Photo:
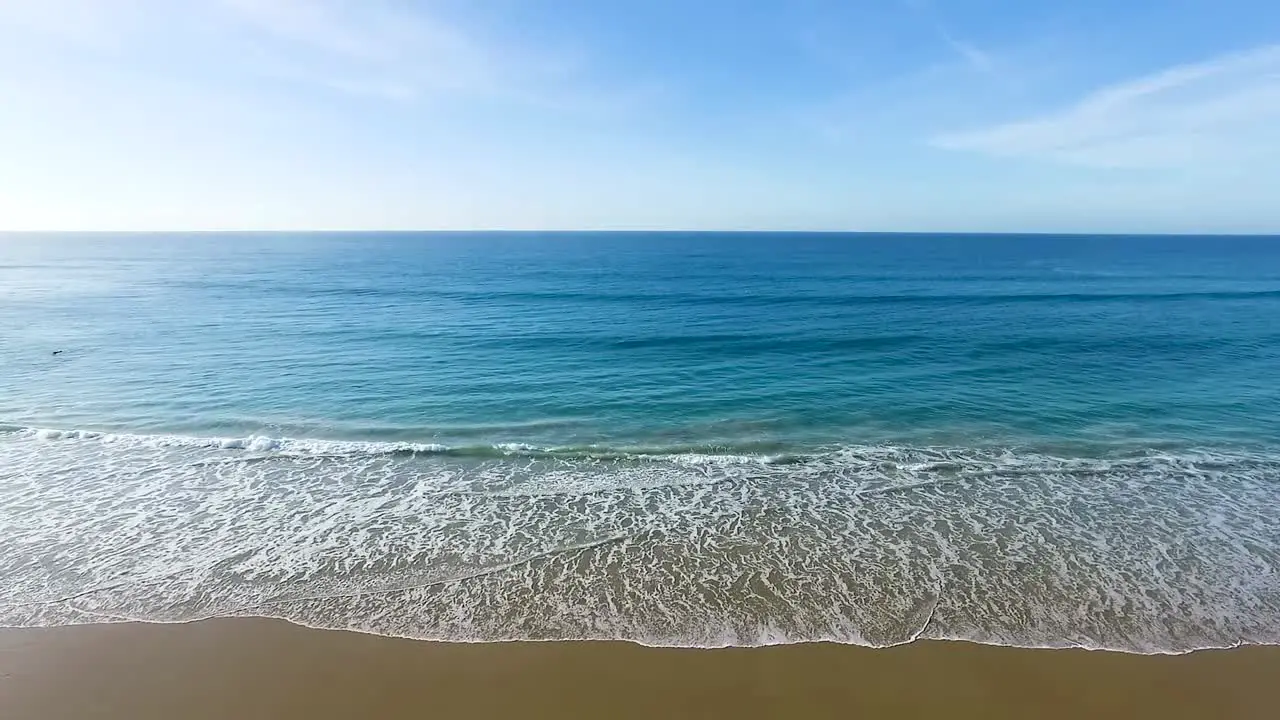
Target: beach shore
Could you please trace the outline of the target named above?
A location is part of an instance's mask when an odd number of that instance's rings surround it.
[[[1177,656],[1142,656],[1083,651],[1024,650],[950,642],[926,642],[885,650],[821,644],[722,650],[657,649],[622,643],[443,644],[310,629],[272,620],[228,619],[181,625],[128,624],[0,631],[0,716],[7,720],[267,718],[321,720],[328,718],[707,718],[916,718],[1271,718],[1280,704],[1280,647],[1254,647]]]

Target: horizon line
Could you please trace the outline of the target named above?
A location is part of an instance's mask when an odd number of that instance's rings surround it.
[[[0,230],[0,237],[19,235],[281,235],[295,234],[316,235],[553,235],[585,235],[589,234],[632,235],[817,235],[900,236],[914,237],[943,235],[969,237],[1017,236],[1084,237],[1207,237],[1280,238],[1280,230],[1255,232],[1235,231],[1050,231],[900,230],[696,229],[497,229],[493,228],[451,229],[260,229],[233,228],[229,229],[162,229],[140,230],[118,229]]]

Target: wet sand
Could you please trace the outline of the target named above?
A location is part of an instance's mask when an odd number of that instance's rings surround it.
[[[472,645],[429,643],[302,628],[275,620],[233,619],[182,625],[117,625],[31,630],[0,630],[0,716],[7,720],[106,719],[110,720],[400,718],[917,718],[1275,718],[1280,707],[1280,646],[1152,657],[1081,651],[1042,651],[932,642],[885,650],[819,645],[709,651],[647,648],[623,643],[527,643]]]

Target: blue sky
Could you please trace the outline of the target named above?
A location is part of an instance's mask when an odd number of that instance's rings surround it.
[[[859,0],[469,0],[0,0],[0,229],[644,229],[655,228],[975,231],[1280,232],[1280,4],[1271,0]]]

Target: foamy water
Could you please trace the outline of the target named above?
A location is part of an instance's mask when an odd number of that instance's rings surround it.
[[[455,457],[431,447],[280,440],[266,443],[21,429],[0,436],[0,588],[0,625],[33,626],[128,620],[179,622],[211,617],[261,615],[312,625],[426,639],[463,641],[593,638],[682,646],[750,645],[825,640],[885,647],[922,638],[953,638],[1027,646],[1078,646],[1154,653],[1280,641],[1280,483],[1280,455],[1199,451],[1100,458],[1056,457],[1017,449],[843,447],[781,463],[750,456],[666,455]]]

